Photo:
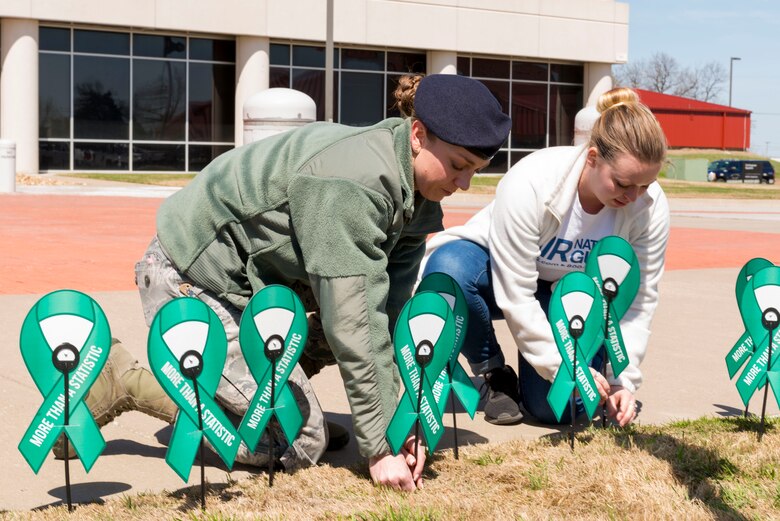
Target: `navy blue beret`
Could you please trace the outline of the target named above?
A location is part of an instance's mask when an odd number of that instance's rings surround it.
[[[415,114],[431,132],[441,139],[451,144],[463,147],[476,155],[485,159],[491,159],[506,140],[510,130],[511,122],[510,118],[502,112],[500,104],[490,91],[479,81],[464,76],[444,74],[435,74],[424,77],[418,85],[414,99]]]

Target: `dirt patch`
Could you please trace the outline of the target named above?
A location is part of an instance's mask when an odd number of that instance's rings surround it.
[[[16,174],[16,184],[26,186],[44,186],[67,185],[84,185],[84,183],[74,179],[62,178],[43,174],[39,175]]]
[[[183,187],[192,180],[193,176],[188,174],[136,174],[119,173],[115,174],[74,174],[70,175],[60,174],[49,174],[29,175],[17,174],[16,181],[17,185],[31,186],[36,185],[59,185],[82,186],[125,186],[129,187],[143,185],[174,187]]]

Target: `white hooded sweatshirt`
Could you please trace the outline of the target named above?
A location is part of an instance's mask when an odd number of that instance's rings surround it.
[[[587,158],[587,146],[557,147],[540,150],[522,159],[500,181],[494,201],[470,219],[465,225],[451,228],[437,234],[428,242],[426,254],[420,273],[431,253],[447,242],[460,239],[469,240],[489,249],[493,284],[497,304],[502,311],[520,352],[544,379],[552,381],[562,361],[544,311],[535,297],[538,277],[537,262],[541,249],[557,234],[563,219],[572,207],[577,194],[579,179]],[[650,326],[658,299],[658,285],[663,272],[670,221],[668,203],[659,183],[654,183],[634,202],[617,210],[613,233],[627,240],[635,250],[640,266],[640,288],[631,306],[619,323],[629,357],[629,365],[616,379],[609,369],[608,379],[612,385],[621,385],[633,393],[641,386],[642,376],[639,367],[645,355],[650,333]]]

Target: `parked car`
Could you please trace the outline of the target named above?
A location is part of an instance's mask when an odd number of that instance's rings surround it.
[[[773,184],[775,180],[775,171],[770,161],[762,160],[744,160],[728,159],[714,161],[709,164],[707,177],[709,181],[735,181]]]

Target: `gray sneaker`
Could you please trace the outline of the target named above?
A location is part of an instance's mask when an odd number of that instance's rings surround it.
[[[509,366],[504,366],[492,370],[484,375],[485,381],[484,385],[487,390],[487,399],[484,406],[485,420],[490,423],[500,425],[506,425],[518,423],[524,416],[519,407],[518,378],[513,368]]]

